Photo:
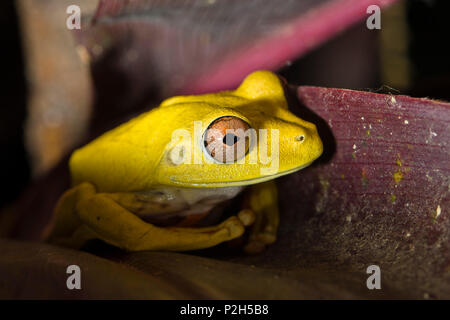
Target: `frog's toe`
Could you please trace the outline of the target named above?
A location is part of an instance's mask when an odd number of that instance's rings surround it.
[[[238,237],[242,235],[243,234],[245,230],[244,225],[241,221],[241,220],[234,216],[233,216],[224,221],[222,225],[225,231],[226,230],[227,230],[229,235],[229,239],[233,239]]]
[[[251,235],[250,239],[244,248],[244,251],[250,254],[254,254],[259,253],[263,251],[267,245],[274,243],[276,240],[276,235],[272,233],[267,232],[264,232],[260,233]]]
[[[256,218],[256,215],[254,211],[249,209],[244,209],[240,211],[237,216],[244,226],[249,226],[253,224]]]
[[[260,233],[262,234],[258,234],[256,238],[257,238],[257,240],[265,244],[271,244],[275,242],[276,240],[276,236],[274,234],[268,233]]]
[[[253,241],[249,241],[244,247],[244,251],[249,254],[256,254],[261,252],[265,250],[266,244],[260,241],[256,240],[251,240]]]

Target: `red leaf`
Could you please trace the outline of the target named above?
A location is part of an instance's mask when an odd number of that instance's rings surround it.
[[[303,116],[317,124],[326,149],[322,158],[313,166],[281,180],[280,189],[282,219],[279,242],[263,256],[250,258],[246,262],[294,270],[303,267],[325,266],[337,272],[343,268],[364,274],[367,267],[372,264],[380,265],[385,283],[421,298],[426,296],[448,298],[450,294],[450,210],[450,147],[450,104],[446,102],[342,89],[332,89],[316,87],[299,87],[297,93],[299,101],[317,115],[309,114],[302,109]]]

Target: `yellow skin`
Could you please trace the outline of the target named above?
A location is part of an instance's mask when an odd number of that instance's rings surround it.
[[[54,218],[48,237],[49,241],[73,247],[80,247],[88,240],[97,238],[116,246],[130,251],[149,250],[185,251],[210,247],[240,237],[248,226],[250,230],[245,249],[249,252],[259,252],[267,245],[275,241],[279,222],[277,202],[277,189],[272,179],[302,169],[322,154],[322,143],[314,125],[297,117],[289,111],[282,86],[278,77],[269,71],[258,71],[249,75],[236,90],[202,95],[173,97],[163,102],[159,107],[147,112],[108,132],[73,153],[69,163],[74,186],[62,195],[56,207]],[[260,162],[250,164],[249,157],[258,155],[259,144],[250,148],[240,163],[219,163],[205,156],[205,151],[201,144],[173,141],[172,136],[175,129],[183,129],[195,138],[194,121],[201,121],[203,133],[214,120],[226,116],[234,116],[244,121],[259,134],[259,129],[279,129],[279,156],[278,171],[266,173],[260,169],[271,166]],[[179,214],[193,215],[197,209],[203,213],[211,208],[205,204],[204,198],[213,199],[213,206],[239,193],[244,186],[249,186],[246,190],[244,206],[237,214],[214,226],[204,227],[163,227],[147,222],[143,217]],[[171,150],[180,145],[191,151],[191,157],[204,158],[200,163],[175,163],[171,158]],[[267,144],[270,151],[272,135],[267,133]]]

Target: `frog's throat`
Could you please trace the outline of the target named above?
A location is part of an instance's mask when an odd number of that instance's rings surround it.
[[[282,176],[290,174],[303,169],[311,165],[313,161],[308,163],[301,166],[297,167],[287,170],[271,175],[267,175],[256,178],[249,179],[229,182],[218,182],[196,183],[190,182],[188,183],[177,180],[171,176],[170,180],[175,184],[186,186],[195,187],[199,188],[206,187],[210,188],[213,187],[227,187],[249,185],[256,184],[275,179]]]

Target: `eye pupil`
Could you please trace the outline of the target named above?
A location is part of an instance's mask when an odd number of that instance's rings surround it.
[[[224,137],[223,139],[223,143],[229,145],[227,146],[231,146],[235,144],[239,141],[239,137],[231,133],[227,133]]]
[[[241,159],[247,154],[250,144],[250,139],[247,130],[251,128],[246,122],[239,118],[234,116],[223,116],[213,121],[208,127],[204,134],[204,144],[206,152],[213,158],[219,162],[224,163],[232,163]]]

